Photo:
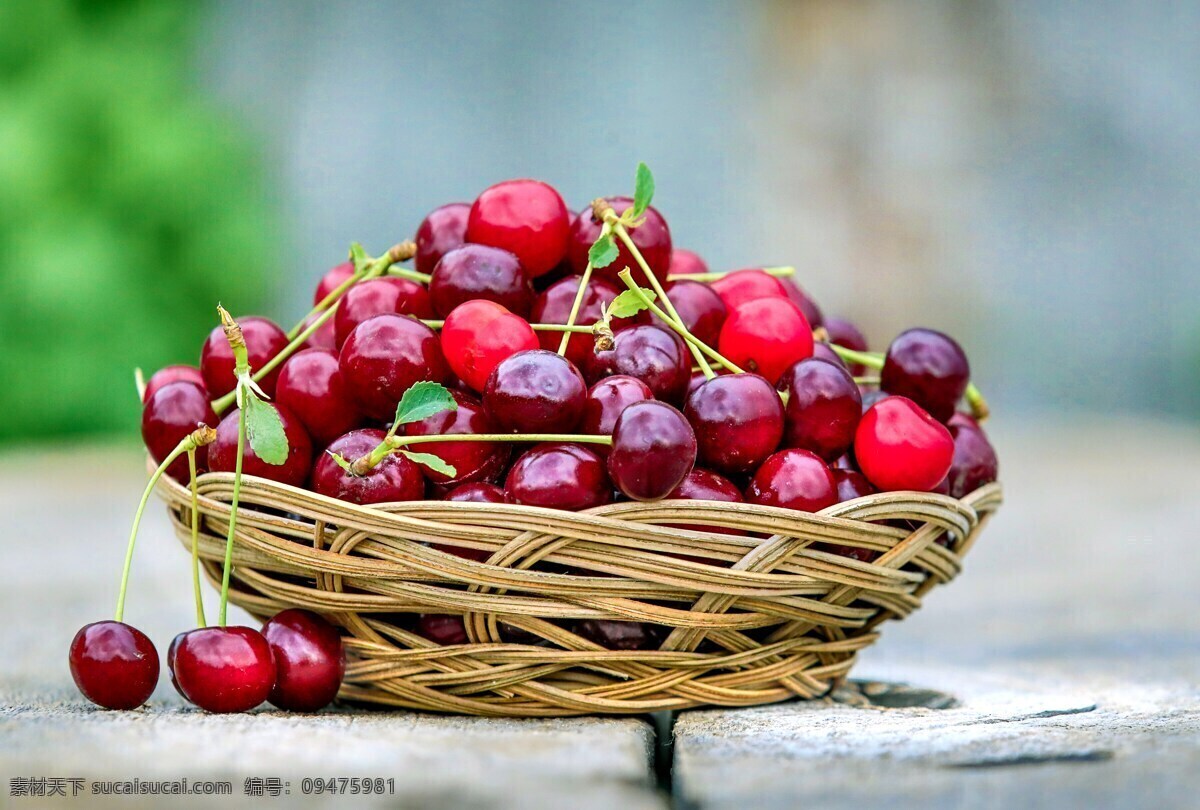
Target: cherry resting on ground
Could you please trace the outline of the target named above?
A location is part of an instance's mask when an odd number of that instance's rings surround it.
[[[83,695],[96,704],[109,709],[132,709],[143,705],[153,692],[158,680],[160,665],[157,651],[148,637],[136,628],[118,621],[101,621],[84,626],[79,630],[71,644],[69,655],[70,669],[74,680]]]
[[[390,453],[364,475],[356,475],[342,468],[330,454],[335,453],[351,463],[369,454],[384,440],[386,432],[375,429],[364,429],[351,432],[335,440],[317,461],[313,469],[310,482],[312,489],[319,494],[357,504],[364,504],[421,500],[424,496],[424,479],[418,466],[406,457],[396,453]]]
[[[247,711],[263,703],[270,694],[276,680],[276,667],[269,644],[260,632],[248,627],[231,626],[199,628],[186,633],[177,645],[174,660],[174,674],[181,690],[190,702],[212,713],[233,713]]]
[[[218,398],[234,390],[236,383],[234,372],[234,356],[222,327],[218,326],[211,331],[202,349],[200,367],[208,393],[214,398]],[[238,320],[246,343],[249,363],[252,369],[257,370],[274,358],[289,342],[287,334],[269,319],[258,317],[246,317]],[[257,382],[268,396],[273,396],[279,369],[277,368]]]
[[[285,407],[276,405],[283,426],[289,449],[287,458],[282,465],[273,465],[261,460],[248,441],[243,445],[243,474],[256,476],[299,487],[304,485],[311,469],[313,448],[311,440],[298,418]],[[212,471],[235,472],[238,431],[238,412],[236,408],[223,418],[217,428],[217,439],[208,449],[208,463]]]
[[[473,301],[462,304],[447,316],[441,331],[441,346],[450,368],[463,382],[476,392],[483,391],[492,372],[501,361],[519,352],[538,348],[538,339],[528,322],[498,304],[488,301]]]
[[[438,262],[445,253],[464,244],[470,207],[468,203],[451,203],[435,209],[424,219],[418,228],[415,236],[416,252],[414,259],[414,267],[418,272],[430,274]]]
[[[695,432],[699,447],[699,460],[702,465],[725,474],[739,474],[753,471],[778,448],[784,429],[784,409],[778,393],[769,381],[757,374],[747,373],[715,377],[701,384],[688,395],[684,413]]]
[[[538,349],[518,353],[501,361],[489,376],[484,395],[484,403],[492,419],[504,430],[520,433],[564,433],[573,431],[579,424],[583,415],[587,393],[587,386],[581,374],[570,361],[553,352]]]
[[[262,633],[270,647],[276,670],[275,684],[268,698],[269,702],[281,709],[302,712],[313,712],[331,703],[336,696],[344,676],[345,658],[341,636],[336,628],[318,614],[303,609],[288,609],[278,613],[264,624]]]
[[[561,197],[554,188],[543,182],[530,179],[516,179],[499,183],[488,188],[474,201],[469,212],[466,238],[468,242],[501,248],[513,252],[531,277],[538,277],[554,269],[566,256],[571,225],[568,211]]]

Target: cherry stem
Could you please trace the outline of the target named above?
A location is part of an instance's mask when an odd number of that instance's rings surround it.
[[[600,444],[612,446],[613,441],[610,435],[543,433],[531,434],[485,433],[483,434],[458,434],[407,436],[388,436],[366,456],[361,457],[352,463],[350,472],[354,475],[362,476],[367,474],[387,456],[408,446],[427,443],[474,442],[559,442]]]
[[[674,274],[666,276],[668,282],[691,280],[703,283],[707,283],[719,280],[733,272],[740,272],[736,270],[730,271],[711,272],[688,274]],[[796,274],[796,268],[791,266],[758,268],[763,272],[774,277],[789,277]]]
[[[560,332],[585,334],[592,334],[595,329],[591,326],[581,326],[564,324],[544,323],[531,323],[530,326],[535,331]],[[440,329],[444,326],[445,320],[432,320],[424,319],[420,322],[434,330]]]
[[[591,277],[593,267],[590,256],[578,286],[566,324],[569,327],[574,326],[577,317]],[[562,337],[557,352],[561,356],[565,358],[571,337],[570,331],[565,331]],[[602,239],[609,235],[612,230],[606,221],[598,238]]]
[[[851,363],[856,363],[874,369],[882,369],[886,358],[882,353],[854,351],[833,343],[826,344],[844,360]],[[987,402],[982,393],[973,382],[968,384],[964,396],[971,410],[972,416],[979,422],[983,422],[990,416],[990,409]],[[870,382],[878,382],[877,379]]]
[[[227,622],[227,609],[234,539],[236,534],[236,523],[240,492],[246,431],[245,411],[243,407],[238,414],[238,431],[233,489],[230,507],[230,515],[223,567],[222,583],[219,607],[218,623],[220,627],[225,627]]]
[[[196,455],[195,448],[188,449],[188,458],[190,478],[191,508],[191,545],[193,586],[196,612],[197,626],[202,627],[207,626],[201,586],[198,542],[199,526],[197,475]]]
[[[432,279],[431,275],[408,269],[399,267],[392,267],[387,270],[387,275],[407,279],[428,285]]]
[[[135,385],[138,395],[139,402],[144,401],[147,386],[143,371],[140,367],[135,367],[134,374]]]

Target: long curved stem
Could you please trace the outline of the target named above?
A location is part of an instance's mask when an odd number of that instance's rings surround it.
[[[242,475],[243,459],[246,437],[245,409],[239,409],[238,418],[238,434],[236,450],[233,490],[230,507],[230,515],[224,560],[221,593],[220,597],[218,623],[220,627],[225,627],[227,622],[227,609],[234,539],[236,532],[236,524]]]
[[[593,268],[590,258],[580,280],[566,324],[569,328],[574,325],[589,283]],[[565,358],[571,337],[570,332],[564,332],[556,353]],[[604,239],[610,232],[610,226],[605,222],[599,238]]]
[[[862,352],[846,348],[834,343],[828,343],[829,347],[843,359],[851,363],[856,363],[874,369],[883,369],[885,358],[882,353],[870,352]],[[972,416],[979,422],[985,421],[990,416],[990,409],[982,393],[972,381],[967,386],[964,396],[972,412]]]
[[[674,274],[666,276],[668,282],[688,280],[706,283],[718,280],[734,272],[740,272],[735,270],[733,271],[723,271],[688,274]],[[763,272],[774,277],[789,277],[796,274],[796,268],[791,266],[758,268]]]
[[[387,275],[410,280],[427,285],[433,279],[431,275],[400,267],[393,266],[387,270]]]
[[[201,585],[198,542],[199,524],[197,477],[196,454],[195,449],[188,449],[188,456],[190,479],[191,507],[191,544],[193,587],[196,611],[197,627],[204,627],[208,625],[205,615]]]
[[[589,326],[547,323],[531,323],[530,326],[534,331],[559,332],[564,332],[576,334],[593,334],[593,327]],[[434,330],[440,329],[444,326],[445,320],[423,319],[420,322]]]
[[[701,355],[707,355],[720,364],[735,373],[746,373],[741,368],[715,350],[705,344],[689,332],[681,323],[674,319],[651,301],[632,279],[629,271],[625,270],[618,274],[627,287],[638,295],[647,306],[650,312],[656,315],[670,328],[677,332],[693,350],[694,354]],[[712,371],[711,367],[706,361],[701,363],[701,370],[709,369],[704,374],[710,379],[715,375]]]

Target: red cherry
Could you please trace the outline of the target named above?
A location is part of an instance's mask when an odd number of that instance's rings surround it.
[[[456,474],[452,477],[421,466],[425,477],[436,484],[453,486],[463,482],[494,481],[503,474],[510,454],[510,444],[502,442],[450,441],[445,443],[437,442],[414,446],[412,450],[435,455],[455,468]],[[474,396],[459,392],[452,392],[458,408],[437,413],[420,421],[405,425],[402,430],[404,436],[424,436],[499,433],[494,420]]]
[[[218,421],[209,401],[208,393],[201,386],[185,381],[166,383],[148,397],[143,407],[141,429],[144,444],[155,462],[161,463],[179,443],[202,423],[214,427]],[[189,481],[190,473],[186,455],[181,455],[168,467],[166,474],[179,481]],[[208,468],[208,446],[197,447],[195,454],[198,474]]]
[[[824,321],[822,311],[814,300],[796,283],[792,279],[784,277],[779,280],[788,298],[802,311],[810,325],[814,329],[823,325]]]
[[[647,385],[636,378],[626,375],[615,375],[596,382],[589,390],[585,402],[581,430],[585,433],[595,435],[611,435],[617,419],[626,407],[634,403],[653,399],[653,393]],[[607,456],[608,448],[597,444],[596,451],[605,451],[601,454]]]
[[[706,262],[696,253],[687,249],[673,248],[669,268],[669,275],[673,276],[699,274],[710,272]]]
[[[830,343],[856,351],[864,352],[868,350],[868,343],[864,335],[851,321],[838,317],[829,317],[824,319],[823,325],[828,334]],[[865,367],[860,364],[847,364],[852,375],[861,376],[865,373]]]
[[[667,290],[668,296],[680,319],[691,334],[706,345],[713,346],[717,343],[721,328],[727,316],[727,309],[721,298],[709,285],[698,282],[685,280],[672,283]],[[666,326],[655,315],[652,321],[656,324]]]
[[[853,379],[843,367],[815,358],[808,358],[795,363],[788,372],[791,378],[786,413],[785,446],[810,450],[829,463],[845,453],[852,443],[862,410],[861,394]]]
[[[289,453],[284,465],[269,464],[258,457],[249,441],[245,442],[243,454],[243,474],[257,476],[293,486],[303,486],[308,476],[312,460],[312,442],[297,417],[288,408],[277,405],[289,447]],[[238,411],[234,409],[222,419],[216,430],[216,440],[209,446],[208,460],[211,471],[234,472],[235,468],[238,431]]]
[[[802,312],[793,304],[784,298],[767,297],[747,302],[731,311],[722,329],[719,341],[719,352],[729,360],[747,370],[757,372],[774,384],[792,363],[811,356],[813,351],[812,331]]]
[[[281,709],[300,712],[314,712],[326,706],[336,697],[344,676],[345,658],[342,640],[337,628],[316,613],[300,609],[287,609],[278,613],[264,624],[262,634],[269,645],[276,668],[275,684],[268,697],[269,702]]]
[[[815,512],[837,503],[837,491],[832,472],[820,458],[807,450],[787,449],[778,452],[769,457],[754,475],[746,491],[746,500],[753,503],[781,507],[810,512]]]
[[[394,314],[409,315],[419,319],[431,319],[435,317],[429,293],[422,285],[410,280],[395,277],[364,280],[348,291],[341,300],[333,320],[336,345],[339,349],[358,325],[369,318],[383,314]]]
[[[424,480],[419,467],[409,459],[397,453],[390,454],[364,475],[356,475],[342,468],[330,454],[336,454],[351,463],[368,454],[382,442],[386,435],[384,431],[375,429],[364,429],[351,432],[333,441],[326,452],[317,459],[311,475],[311,488],[319,494],[359,505],[420,500],[424,498]]]
[[[534,304],[530,316],[533,322],[544,324],[567,324],[581,276],[570,276],[554,282],[539,295]],[[582,299],[574,324],[581,326],[591,326],[602,319],[604,308],[619,294],[617,288],[607,282],[592,278]],[[566,357],[578,367],[582,368],[593,351],[594,337],[588,334],[573,334],[569,340]],[[561,332],[542,331],[537,334],[542,348],[551,351],[557,351],[561,338]],[[640,323],[649,323],[647,312],[643,311],[629,318],[613,319],[611,326],[616,331]]]
[[[719,296],[731,312],[743,303],[767,297],[789,298],[787,290],[781,281],[759,269],[743,269],[726,274],[711,283],[711,287]]]
[[[482,482],[470,482],[459,485],[448,492],[442,499],[448,501],[480,503],[508,503],[509,501],[503,490],[498,485]],[[434,546],[453,553],[468,551],[467,549],[453,549],[447,546]],[[486,552],[481,552],[484,559],[488,556]]]
[[[357,326],[342,346],[339,363],[343,378],[354,399],[368,416],[390,421],[403,394],[415,383],[421,381],[444,382],[449,372],[437,334],[419,321],[409,317],[393,314],[384,314],[370,318]]]
[[[947,488],[946,494],[956,498],[962,498],[979,487],[996,480],[998,476],[998,458],[984,431],[979,427],[960,423],[950,425],[949,430],[954,441],[954,454],[946,482]]]
[[[541,443],[521,455],[512,466],[505,481],[505,494],[515,503],[574,511],[578,511],[609,503],[612,498],[612,487],[603,461],[594,451],[578,445],[561,443]]]
[[[874,485],[883,491],[913,490],[930,492],[945,478],[951,466],[954,452],[954,441],[949,431],[913,401],[901,396],[890,396],[873,405],[863,415],[855,435],[855,456],[861,470]]]
[[[69,661],[72,676],[81,693],[92,702],[107,709],[134,709],[144,704],[152,694],[157,683],[160,667],[158,654],[150,639],[138,629],[118,621],[102,621],[86,625],[77,632],[70,646]]]
[[[218,326],[212,330],[202,349],[200,368],[209,394],[214,398],[218,398],[232,391],[236,385],[234,356],[222,327]],[[249,362],[252,371],[257,371],[290,343],[287,334],[269,319],[254,316],[238,319],[246,342]],[[279,369],[277,368],[257,382],[268,396],[273,396]]]
[[[489,301],[470,301],[460,305],[446,317],[441,332],[441,345],[449,366],[458,377],[476,392],[482,392],[491,373],[500,362],[518,352],[538,348],[538,339],[528,322],[496,303]]]
[[[418,618],[416,632],[423,637],[441,646],[452,646],[469,643],[462,617],[457,615],[435,614],[423,614]]]
[[[169,365],[155,372],[148,381],[143,396],[143,403],[149,399],[157,390],[168,383],[182,381],[189,382],[203,389],[204,380],[198,367],[186,365]]]
[[[665,403],[651,400],[631,404],[622,411],[615,423],[612,436],[613,442],[608,456],[607,467],[612,481],[623,494],[636,500],[656,500],[664,497],[677,487],[694,465],[697,453],[697,438],[687,419],[676,409]]]
[[[957,342],[947,335],[934,330],[917,328],[907,330],[895,338],[888,348],[880,378],[880,387],[889,393],[908,397],[930,413],[936,419],[944,423],[950,419],[969,382],[970,370],[967,357]]]
[[[429,289],[434,311],[443,318],[459,305],[469,300],[487,300],[496,302],[515,314],[528,318],[535,296],[529,277],[513,252],[485,245],[467,244],[447,252],[438,263],[432,274]]]
[[[503,430],[520,433],[571,432],[578,426],[583,414],[588,389],[583,377],[570,361],[551,351],[537,349],[517,353],[500,362],[489,377],[484,394],[484,403],[490,415]]]
[[[184,635],[177,646],[174,661],[174,676],[187,699],[201,708],[214,713],[231,713],[247,711],[261,704],[269,697],[276,680],[276,668],[270,646],[261,633],[248,627],[233,626],[229,627],[210,627],[193,630]]]
[[[332,268],[324,275],[318,284],[314,293],[313,300],[314,306],[320,303],[331,293],[339,287],[354,274],[354,262],[347,261]]]
[[[275,401],[290,410],[299,420],[318,447],[323,447],[339,436],[359,426],[364,418],[347,389],[341,374],[337,355],[333,351],[318,349],[306,349],[295,354],[284,363],[277,385]]]
[[[566,206],[558,192],[546,183],[529,179],[517,179],[496,184],[484,191],[470,207],[466,241],[504,249],[514,253],[531,277],[541,276],[552,270],[566,255],[570,228],[570,219]]]
[[[431,212],[421,223],[416,233],[415,241],[417,248],[414,260],[415,270],[427,274],[432,273],[435,266],[445,253],[465,243],[470,204],[464,203],[451,203],[440,207]]]
[[[631,239],[648,265],[660,282],[665,283],[670,269],[672,247],[670,231],[664,218],[655,208],[651,207],[646,210],[644,224],[629,230]],[[590,205],[580,212],[572,227],[568,252],[570,263],[576,273],[582,273],[588,262],[588,252],[602,230],[602,222],[595,217]],[[624,267],[630,267],[635,282],[642,286],[650,284],[641,268],[622,241],[617,239],[619,251],[617,258],[605,268],[593,268],[593,278],[598,277],[624,288],[617,275]],[[607,197],[607,201],[618,216],[634,205],[631,197]]]
[[[837,489],[839,503],[876,493],[878,491],[863,474],[855,470],[840,468],[833,468],[832,471]]]
[[[337,347],[335,332],[334,318],[329,318],[308,337],[303,344],[304,348],[312,348],[336,351]],[[301,328],[301,332],[305,330],[325,313],[312,313],[306,317]]]
[[[188,631],[184,631],[176,635],[169,646],[167,657],[167,666],[170,680],[177,693],[186,700],[188,699],[180,687],[174,672],[174,661],[176,652],[179,644]]]
[[[784,430],[784,408],[779,395],[770,382],[756,374],[748,373],[715,377],[700,385],[689,394],[684,412],[698,439],[700,464],[726,474],[739,474],[752,471],[777,449]]]
[[[653,325],[640,325],[616,333],[612,350],[594,351],[585,364],[583,371],[588,382],[593,384],[601,379],[618,374],[632,376],[644,382],[652,391],[657,399],[668,402],[681,403],[690,379],[690,355],[679,338],[673,333]]]
[[[670,499],[699,500],[738,503],[743,502],[742,494],[735,484],[718,474],[702,468],[694,468],[666,498]],[[703,532],[712,532],[737,536],[746,534],[743,530],[721,527],[686,524],[670,524],[672,527]],[[719,564],[709,559],[689,558],[708,564]]]

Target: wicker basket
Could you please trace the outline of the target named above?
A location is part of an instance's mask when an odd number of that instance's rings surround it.
[[[290,606],[319,611],[345,629],[348,664],[341,699],[432,711],[499,716],[560,716],[586,714],[634,714],[699,706],[742,706],[821,696],[848,674],[858,652],[876,640],[881,622],[913,612],[928,589],[957,575],[963,556],[1001,500],[1000,484],[988,484],[960,501],[933,494],[885,493],[844,503],[814,514],[756,505],[690,501],[615,504],[577,513],[522,506],[428,501],[361,507],[246,475],[240,493],[231,600],[261,619]],[[211,579],[220,579],[234,478],[230,473],[211,473],[199,477],[200,556]],[[573,619],[633,620],[665,625],[670,631],[658,651],[609,651],[570,631]],[[461,614],[471,643],[441,647],[412,632],[412,621],[418,613]],[[179,539],[191,549],[191,491],[164,476],[160,485]],[[883,552],[871,564],[819,550],[823,542]],[[479,563],[431,548],[428,543],[488,550],[489,562]],[[542,638],[539,643],[504,643],[499,622]],[[756,537],[704,531],[703,526],[741,530]]]

